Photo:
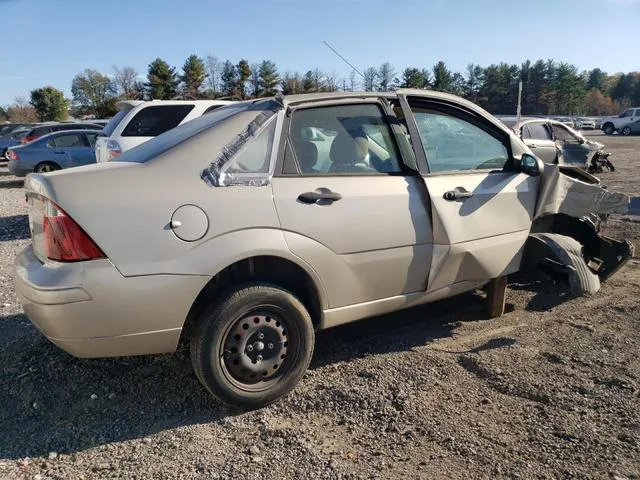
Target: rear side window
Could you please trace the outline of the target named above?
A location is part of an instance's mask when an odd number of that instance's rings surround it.
[[[84,147],[86,146],[82,134],[76,133],[66,134],[60,135],[50,141],[50,143],[53,142],[53,145],[58,148]]]
[[[179,125],[182,121],[195,106],[194,105],[172,105],[150,106],[142,109],[133,117],[125,128],[122,134],[123,137],[152,137],[157,136]]]
[[[543,124],[539,123],[533,123],[525,126],[523,132],[523,138],[542,140],[551,140],[551,137],[547,129]]]
[[[110,136],[113,132],[118,126],[122,120],[127,114],[129,110],[126,111],[122,110],[116,113],[109,121],[103,129],[102,133],[106,136]]]

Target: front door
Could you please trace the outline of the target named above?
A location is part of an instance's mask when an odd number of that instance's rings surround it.
[[[284,173],[272,179],[274,199],[286,242],[291,251],[310,265],[323,280],[331,308],[363,303],[425,290],[431,255],[432,232],[428,214],[428,200],[421,177],[404,166],[400,140],[389,123],[385,105],[372,98],[367,101],[355,101],[311,107],[298,107],[289,112],[289,125],[285,127],[286,140],[281,150]]]
[[[509,135],[500,127],[472,110],[441,100],[430,100],[423,97],[401,95],[404,113],[408,121],[416,154],[426,161],[423,178],[430,196],[433,221],[433,258],[429,273],[428,290],[433,291],[464,282],[470,285],[518,271],[523,246],[530,231],[537,194],[538,179],[515,171]]]
[[[561,151],[561,158],[559,162],[561,164],[574,165],[582,167],[586,166],[589,160],[591,149],[587,143],[581,138],[576,135],[563,125],[558,123],[552,123],[551,125],[555,141]]]

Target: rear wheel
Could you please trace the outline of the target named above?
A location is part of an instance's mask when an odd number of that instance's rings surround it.
[[[275,401],[290,392],[302,377],[311,359],[314,343],[314,332],[310,316],[303,304],[291,293],[275,285],[258,283],[250,283],[236,288],[224,295],[199,318],[191,342],[191,355],[193,367],[197,377],[210,393],[225,403],[241,409],[259,408]]]
[[[603,126],[603,130],[606,135],[611,135],[614,133],[615,129],[613,125],[614,124],[608,123]]]
[[[627,136],[631,135],[632,131],[632,130],[629,126],[625,127],[621,130],[622,135]]]
[[[60,167],[56,164],[52,162],[44,162],[37,165],[34,170],[35,173],[46,173],[55,171],[60,170]]]

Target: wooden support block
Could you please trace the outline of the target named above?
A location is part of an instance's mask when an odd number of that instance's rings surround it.
[[[490,318],[495,318],[503,315],[505,308],[506,294],[507,280],[506,275],[502,277],[494,278],[486,285],[487,301],[486,307]]]

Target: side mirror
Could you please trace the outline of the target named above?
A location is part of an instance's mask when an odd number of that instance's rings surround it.
[[[536,157],[525,153],[521,156],[520,167],[521,172],[534,177],[540,175],[542,171],[543,167],[542,162]]]

